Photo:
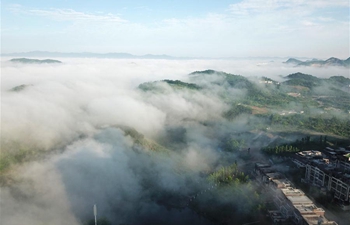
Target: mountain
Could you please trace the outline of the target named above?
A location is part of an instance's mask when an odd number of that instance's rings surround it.
[[[305,61],[301,61],[293,58],[288,59],[285,63],[289,64],[293,64],[297,66],[314,66],[318,67],[335,66],[350,67],[350,56],[348,59],[344,60],[339,59],[334,57],[332,57],[326,60],[322,60],[314,59]]]
[[[345,64],[350,65],[350,57],[344,61]]]
[[[164,89],[161,85],[165,83],[167,84],[175,90],[181,90],[185,89],[192,90],[200,90],[201,88],[201,87],[197,85],[192,83],[188,83],[177,80],[161,80],[163,81],[159,81],[149,82],[143,83],[139,85],[139,89],[140,89],[144,91],[164,91]]]
[[[331,85],[335,85],[335,88],[340,89],[344,87],[348,87],[350,84],[350,79],[342,76],[333,76],[329,78],[324,79],[314,76],[298,72],[298,73],[291,74],[285,77],[289,80],[282,82],[282,84],[291,85],[297,85],[306,87],[310,88],[323,85],[326,84]]]
[[[209,69],[210,70],[199,71],[195,71],[189,74],[189,75],[193,81],[197,81],[197,82],[204,79],[204,80],[209,78],[210,80],[209,76],[213,76],[215,77],[211,79],[213,83],[213,84],[217,85],[224,86],[227,84],[232,88],[236,88],[241,89],[248,88],[248,89],[252,88],[252,84],[247,78],[240,75],[236,75],[220,71],[217,71]],[[217,79],[215,79],[216,76]]]
[[[288,64],[292,64],[296,65],[300,63],[302,63],[302,61],[300,60],[298,60],[294,58],[290,58],[285,62],[284,63]]]
[[[298,72],[285,76],[286,81],[276,82],[267,77],[256,79],[241,76],[214,70],[204,70],[190,73],[188,79],[189,83],[177,80],[167,80],[144,83],[139,85],[139,89],[145,91],[148,97],[163,95],[166,96],[178,95],[186,98],[186,100],[194,104],[203,104],[199,100],[198,96],[205,98],[209,96],[213,97],[225,105],[225,109],[221,112],[221,116],[226,120],[232,122],[239,120],[247,120],[252,129],[263,130],[276,130],[280,131],[298,129],[305,129],[315,132],[330,133],[344,137],[348,137],[350,131],[348,128],[348,120],[341,119],[336,121],[331,120],[334,112],[346,116],[350,110],[350,93],[347,88],[350,83],[350,79],[342,76],[335,76],[328,78],[319,78],[315,76]],[[207,126],[211,126],[216,123],[212,121],[204,121],[198,120]],[[192,117],[191,120],[197,120]]]
[[[284,84],[293,86],[301,86],[305,87],[310,88],[317,86],[319,86],[321,82],[321,79],[311,75],[305,74],[299,72],[297,73],[291,74],[285,77],[288,79],[288,80],[282,83]]]
[[[53,57],[51,58],[57,57],[66,58],[64,57],[79,58],[113,58],[134,59],[187,59],[185,58],[180,58],[167,55],[154,55],[150,54],[142,55],[134,55],[127,53],[93,53],[89,52],[71,53],[56,52],[36,51],[31,51],[33,52],[13,53],[1,54],[1,56],[30,57]]]
[[[207,69],[209,70],[199,71],[195,71],[189,74],[190,75],[195,75],[202,74],[206,75],[217,74],[222,74],[225,72],[214,71],[216,70]]]
[[[350,63],[350,56],[349,58],[345,60],[341,60],[337,58],[332,57],[332,58],[327,59],[324,63],[324,65],[337,66],[346,66],[346,67],[350,66],[349,61]]]
[[[296,73],[290,74],[287,76],[286,77],[286,78],[291,79],[300,79],[307,80],[315,82],[317,82],[321,79],[314,76],[298,72]]]
[[[37,59],[21,58],[15,58],[10,60],[12,62],[19,63],[32,64],[36,64],[53,63],[62,63],[61,61],[57,60],[49,59],[41,60]]]
[[[328,79],[331,81],[331,82],[340,86],[349,86],[350,84],[350,79],[348,78],[346,78],[342,76],[333,76]]]

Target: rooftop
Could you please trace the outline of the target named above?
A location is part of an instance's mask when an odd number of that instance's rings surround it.
[[[293,196],[286,196],[289,201],[295,206],[300,205],[309,205],[313,204],[312,200],[311,200],[306,196],[305,195],[301,196],[295,196],[291,195]]]
[[[281,191],[283,192],[285,196],[301,196],[305,195],[305,193],[299,189],[291,188],[293,187],[289,187],[287,188],[282,188]]]

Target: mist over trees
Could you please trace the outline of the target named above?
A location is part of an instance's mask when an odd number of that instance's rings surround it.
[[[212,224],[247,223],[259,218],[265,207],[258,189],[251,180],[245,164],[247,160],[264,158],[268,154],[282,155],[299,151],[302,145],[315,141],[315,135],[349,141],[350,133],[349,107],[350,103],[349,80],[345,75],[348,71],[340,68],[304,68],[297,74],[294,68],[278,62],[264,67],[256,66],[256,61],[245,61],[106,59],[61,59],[62,63],[52,64],[21,64],[5,61],[2,65],[2,125],[0,167],[1,203],[1,221],[8,225],[27,224],[90,224],[93,218],[92,205],[97,204],[100,224]]]

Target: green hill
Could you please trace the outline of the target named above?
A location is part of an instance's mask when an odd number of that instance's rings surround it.
[[[136,146],[142,147],[143,148],[152,152],[167,153],[168,153],[171,151],[159,144],[154,141],[144,137],[144,135],[138,132],[133,128],[125,126],[117,126],[117,128],[119,128],[124,131],[125,136],[130,136],[134,142]]]
[[[199,71],[195,71],[189,74],[190,75],[195,75],[202,74],[206,75],[217,74],[227,74],[224,72],[219,72],[214,70],[208,69],[210,70]]]
[[[297,86],[302,86],[310,88],[321,85],[322,79],[316,77],[311,75],[305,74],[299,72],[297,73],[291,74],[286,77],[288,80],[284,82],[283,83],[283,84]]]
[[[185,90],[183,89],[192,90],[200,90],[201,88],[201,87],[197,85],[192,83],[188,83],[177,80],[163,80],[161,81],[147,82],[139,85],[138,88],[144,91],[161,91],[164,89],[160,86],[163,84],[167,84],[168,85],[175,90]]]
[[[206,76],[210,76],[215,75],[219,78],[223,78],[221,79],[215,79],[211,80],[212,84],[221,85],[225,85],[225,83],[229,84],[230,87],[241,89],[246,88],[252,88],[253,85],[252,82],[247,79],[247,78],[240,75],[236,75],[220,71],[210,70],[205,70],[203,71],[196,71],[189,74],[191,76],[192,80],[196,81],[204,79],[206,79]]]
[[[350,85],[350,79],[348,78],[346,78],[342,76],[333,76],[329,78],[329,82],[330,80],[332,84],[333,83],[337,85],[343,86],[347,86]]]

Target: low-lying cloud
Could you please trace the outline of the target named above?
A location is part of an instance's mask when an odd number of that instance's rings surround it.
[[[200,175],[220,166],[222,158],[232,158],[221,152],[221,138],[250,130],[249,119],[243,116],[235,121],[226,121],[221,115],[231,107],[225,102],[220,100],[216,95],[221,91],[220,86],[207,84],[209,88],[202,92],[176,91],[167,85],[161,83],[167,91],[163,94],[146,93],[136,89],[140,83],[166,79],[192,81],[188,74],[194,71],[213,69],[246,76],[253,78],[265,76],[278,80],[284,80],[283,76],[299,71],[321,77],[329,77],[335,75],[348,75],[348,70],[339,68],[293,68],[279,61],[262,64],[259,60],[137,60],[93,59],[61,59],[64,64],[54,65],[13,64],[2,58],[1,101],[1,152],[6,154],[12,151],[49,151],[49,154],[39,155],[37,159],[15,166],[8,175],[3,175],[1,197],[1,219],[4,224],[12,225],[23,224],[81,224],[92,219],[92,206],[97,203],[99,216],[104,217],[116,224],[186,224],[193,223],[210,224],[188,208],[183,207],[188,197],[207,184],[205,178]],[[171,149],[171,153],[152,153],[138,144],[122,127],[131,127],[147,138],[152,139]],[[230,89],[229,95],[238,99],[247,94],[244,90]],[[23,84],[28,85],[23,90],[16,92],[9,90]],[[248,139],[259,134],[239,134],[239,138]],[[253,147],[258,147],[259,143],[252,140]],[[297,107],[292,102],[289,107]],[[201,84],[206,85],[204,79]]]

